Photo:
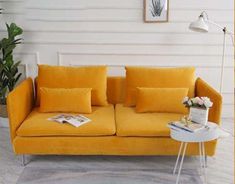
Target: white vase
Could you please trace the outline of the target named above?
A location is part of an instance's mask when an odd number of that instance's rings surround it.
[[[207,124],[208,120],[209,108],[203,109],[205,108],[190,107],[190,111],[189,116],[193,122],[199,123],[205,125]]]

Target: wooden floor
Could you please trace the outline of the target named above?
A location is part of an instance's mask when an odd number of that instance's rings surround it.
[[[91,168],[110,169],[114,168],[117,169],[128,168],[129,170],[133,169],[158,169],[160,168],[170,172],[173,169],[176,157],[123,157],[101,156],[103,157],[95,156],[27,156],[30,161],[27,165],[27,170],[31,168],[33,169],[38,168],[55,168],[59,167],[64,168]],[[219,140],[216,156],[208,158],[208,166],[207,170],[208,178],[208,184],[234,184],[234,137],[231,137]],[[8,128],[0,128],[0,184],[16,184],[18,180],[25,168],[21,166],[21,162],[20,157],[14,155],[10,143],[9,132]],[[191,169],[195,169],[199,168],[199,162],[198,157],[186,157],[183,167],[184,170]],[[231,132],[234,132],[233,119],[223,119],[223,127]],[[146,180],[145,184],[149,183]]]

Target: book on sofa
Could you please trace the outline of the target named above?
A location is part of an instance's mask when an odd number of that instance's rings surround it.
[[[185,124],[180,121],[173,121],[175,122],[170,122],[168,125],[168,127],[176,130],[182,130],[190,132],[196,132],[204,128],[205,128],[205,126],[201,124],[197,123],[194,123],[194,122],[188,125]]]
[[[61,123],[68,123],[76,127],[78,127],[91,121],[90,119],[82,115],[73,115],[62,114],[55,116],[48,119],[48,120]]]

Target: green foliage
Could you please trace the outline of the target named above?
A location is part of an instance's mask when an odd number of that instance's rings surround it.
[[[8,38],[3,38],[0,42],[0,93],[0,104],[6,104],[6,100],[7,92],[13,90],[15,86],[21,75],[22,74],[18,72],[18,67],[20,63],[20,61],[16,62],[14,62],[13,55],[13,51],[17,45],[18,44],[20,44],[22,39],[20,38],[16,39],[16,37],[22,34],[23,30],[14,23],[11,23],[10,26],[6,24],[8,34]]]

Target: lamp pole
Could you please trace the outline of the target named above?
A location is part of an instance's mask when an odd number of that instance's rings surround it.
[[[227,30],[225,26],[223,29],[223,34],[224,32],[223,36],[224,34],[223,39],[223,46],[222,61],[221,70],[220,85],[220,94],[222,94],[223,86],[223,82],[224,68],[225,54],[225,50],[226,36],[226,32]]]

